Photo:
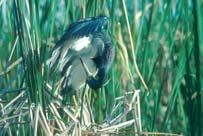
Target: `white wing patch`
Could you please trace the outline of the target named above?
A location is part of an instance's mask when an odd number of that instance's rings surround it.
[[[72,49],[77,50],[75,51],[79,51],[83,49],[83,48],[87,48],[90,43],[90,37],[83,37],[75,41],[74,46],[73,44]]]

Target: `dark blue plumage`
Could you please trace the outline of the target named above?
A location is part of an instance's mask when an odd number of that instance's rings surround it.
[[[109,22],[109,18],[105,16],[99,16],[97,17],[92,17],[79,20],[77,22],[73,23],[70,25],[69,26],[62,37],[61,38],[57,43],[58,46],[66,40],[75,38],[79,38],[85,36],[89,36],[89,34],[93,34],[101,32],[107,30]]]

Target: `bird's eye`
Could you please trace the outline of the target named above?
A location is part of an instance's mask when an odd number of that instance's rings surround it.
[[[102,26],[102,28],[103,30],[107,30],[108,28],[108,21],[106,21]]]

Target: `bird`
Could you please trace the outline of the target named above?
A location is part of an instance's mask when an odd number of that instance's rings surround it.
[[[65,94],[70,91],[76,91],[81,89],[87,84],[91,89],[96,90],[104,86],[108,72],[112,65],[115,57],[115,47],[111,38],[108,32],[109,24],[110,20],[109,17],[104,16],[100,15],[100,16],[81,19],[71,24],[67,28],[64,33],[53,48],[51,55],[47,62],[47,64],[49,69],[50,75],[59,74],[63,79],[61,87],[62,87],[62,94]]]

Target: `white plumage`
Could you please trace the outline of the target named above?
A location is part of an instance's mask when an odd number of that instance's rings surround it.
[[[74,42],[73,45],[72,49],[78,51],[83,50],[81,49],[87,48],[90,43],[90,37],[81,37],[83,38],[79,38],[76,42],[75,40],[75,44]]]

